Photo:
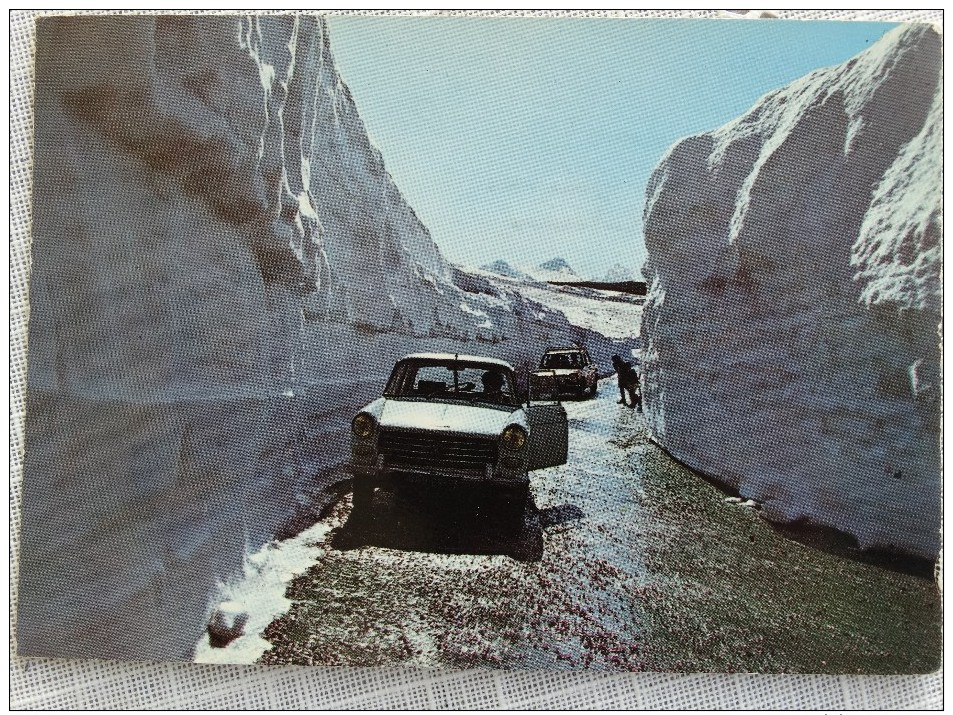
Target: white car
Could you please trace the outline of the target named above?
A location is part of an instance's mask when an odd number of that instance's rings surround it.
[[[555,375],[556,386],[559,393],[572,395],[578,398],[593,397],[597,394],[598,388],[599,373],[596,365],[591,359],[587,350],[582,347],[567,347],[565,348],[551,348],[546,351],[541,360],[539,370],[533,373],[532,380],[539,376],[544,376],[548,373]]]
[[[529,471],[566,463],[568,447],[568,422],[564,406],[553,400],[522,402],[517,395],[513,369],[507,362],[491,358],[447,353],[422,353],[405,356],[396,363],[382,396],[369,404],[353,418],[351,463],[355,513],[370,511],[375,488],[408,477],[417,481],[447,483],[463,482],[489,485],[505,497],[513,511],[512,517],[521,523],[528,497]]]

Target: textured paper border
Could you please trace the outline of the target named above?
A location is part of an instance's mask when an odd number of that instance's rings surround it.
[[[18,658],[11,638],[10,709],[121,709],[136,708],[213,709],[580,709],[804,709],[843,710],[935,709],[943,706],[942,672],[926,676],[694,675],[657,674],[521,673],[488,671],[436,672],[402,668],[315,668],[53,660]],[[10,626],[15,630],[20,522],[27,344],[31,172],[32,168],[33,18],[45,11],[11,11],[9,40],[10,76],[10,405]],[[811,11],[776,11],[782,19],[942,22],[942,11]],[[673,17],[723,17],[718,11],[466,11],[473,15],[501,15]],[[399,14],[443,14],[437,11],[394,13]],[[230,10],[223,14],[263,12]],[[114,9],[96,14],[118,14]]]

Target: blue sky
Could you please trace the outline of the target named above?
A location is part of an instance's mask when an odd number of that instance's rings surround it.
[[[637,275],[645,256],[641,218],[645,188],[651,172],[669,146],[684,136],[716,128],[749,109],[760,96],[817,68],[839,63],[874,43],[895,24],[881,23],[753,20],[355,17],[329,17],[332,48],[339,71],[349,87],[374,144],[380,148],[389,172],[448,260],[473,267],[501,257],[516,265],[534,265],[559,255],[580,273],[600,277],[617,261]]]

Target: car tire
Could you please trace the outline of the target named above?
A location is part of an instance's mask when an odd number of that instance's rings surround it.
[[[589,399],[595,398],[598,392],[598,381],[594,382],[589,390]]]
[[[353,512],[359,516],[370,512],[374,491],[374,484],[370,479],[358,477],[355,477],[353,483]]]
[[[502,509],[507,531],[511,534],[518,535],[523,529],[525,517],[529,501],[529,484],[522,484],[508,490],[502,495],[503,499]]]
[[[537,562],[542,559],[544,547],[543,536],[542,531],[538,529],[527,529],[524,533],[520,534],[514,540],[511,548],[509,552],[510,557],[519,562]]]

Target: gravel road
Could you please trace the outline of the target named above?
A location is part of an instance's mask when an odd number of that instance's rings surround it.
[[[756,505],[745,505],[677,463],[647,439],[641,414],[617,404],[617,386],[607,379],[595,400],[565,403],[570,420],[570,456],[567,465],[532,473],[532,501],[520,534],[511,535],[478,490],[377,492],[370,521],[360,525],[351,518],[351,497],[345,491],[296,545],[311,565],[286,586],[286,611],[263,628],[261,663],[377,665],[402,664],[426,667],[751,672],[882,673],[928,672],[940,667],[941,602],[928,565],[871,559],[853,552],[847,539],[824,533],[782,533],[760,518]],[[229,660],[227,649],[220,649],[214,660]]]

